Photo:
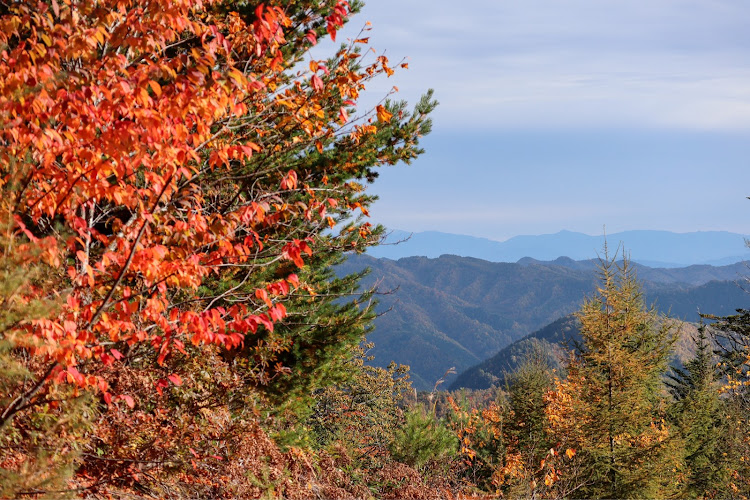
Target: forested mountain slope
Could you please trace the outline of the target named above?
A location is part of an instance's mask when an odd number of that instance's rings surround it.
[[[747,277],[750,273],[749,263],[744,261],[726,265],[719,266],[700,264],[674,268],[651,267],[633,262],[629,264],[635,268],[638,278],[643,281],[651,284],[662,283],[682,283],[690,285],[701,285],[711,281],[736,281],[741,283],[747,281]],[[599,262],[597,259],[593,259],[577,261],[567,257],[560,257],[552,261],[541,261],[528,257],[519,260],[517,264],[526,265],[559,266],[577,270],[589,271],[596,270]]]
[[[506,377],[514,372],[529,355],[536,355],[546,359],[549,366],[561,374],[566,360],[571,350],[575,349],[582,340],[580,334],[580,324],[575,315],[571,314],[558,319],[525,337],[510,344],[488,359],[458,374],[448,389],[455,390],[462,388],[477,389],[485,389],[494,385],[505,386]],[[681,366],[695,354],[692,338],[697,334],[696,324],[667,318],[663,320],[672,322],[674,333],[678,336],[672,357],[677,366]]]
[[[378,311],[382,314],[375,320],[375,330],[368,338],[376,343],[373,352],[375,364],[385,366],[392,360],[410,366],[414,384],[418,389],[429,390],[448,368],[455,367],[459,373],[491,357],[501,349],[560,318],[577,311],[584,297],[593,293],[596,281],[596,267],[593,261],[574,262],[564,258],[550,263],[524,259],[518,263],[494,263],[472,258],[445,255],[435,259],[412,257],[396,261],[354,255],[338,269],[341,273],[369,267],[373,270],[364,282],[364,286],[377,286],[380,291]],[[722,267],[696,266],[680,269],[654,269],[639,265],[638,271],[648,302],[677,318],[695,322],[698,313],[727,314],[748,302],[748,297],[735,281],[740,279],[743,264]]]

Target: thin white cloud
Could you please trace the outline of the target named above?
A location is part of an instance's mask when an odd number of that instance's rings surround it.
[[[372,0],[351,24],[358,29],[367,19],[373,22],[371,45],[396,60],[408,55],[411,69],[375,83],[369,90],[372,100],[396,85],[401,89],[400,96],[413,102],[427,87],[435,87],[441,106],[435,116],[443,126],[511,127],[590,126],[636,126],[700,129],[750,129],[750,38],[745,25],[750,15],[750,3],[745,0],[631,0],[627,2],[600,0],[488,0],[464,2],[441,0]]]

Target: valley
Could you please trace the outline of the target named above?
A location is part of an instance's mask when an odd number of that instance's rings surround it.
[[[387,366],[391,360],[410,366],[413,385],[420,390],[431,390],[435,382],[451,367],[458,373],[447,378],[445,388],[454,383],[462,372],[489,359],[507,346],[545,327],[578,310],[584,298],[595,291],[597,281],[596,260],[575,261],[564,257],[549,262],[525,258],[515,263],[490,262],[474,258],[444,255],[437,258],[411,257],[393,260],[360,255],[351,257],[336,270],[341,275],[368,267],[372,270],[363,281],[362,288],[377,287],[378,316],[375,320],[375,330],[367,338],[376,344],[371,353],[377,366]],[[748,271],[744,262],[726,266],[694,265],[682,268],[655,268],[636,264],[637,277],[642,284],[646,304],[653,304],[658,311],[678,320],[696,322],[701,314],[729,315],[736,309],[747,305],[750,298],[741,286]]]

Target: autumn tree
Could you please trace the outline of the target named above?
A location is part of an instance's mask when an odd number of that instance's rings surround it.
[[[466,400],[457,402],[451,396],[447,399],[452,409],[448,415],[448,424],[459,439],[459,455],[462,460],[462,473],[465,479],[474,485],[487,491],[497,490],[505,484],[508,469],[514,466],[506,461],[506,444],[504,440],[503,429],[505,422],[505,415],[500,405],[493,401],[485,408],[468,407]]]
[[[662,379],[674,339],[673,326],[666,320],[657,321],[654,311],[646,308],[633,269],[626,258],[620,264],[607,256],[605,248],[605,256],[600,265],[600,284],[596,294],[585,301],[578,315],[581,325],[582,344],[579,351],[569,364],[567,380],[558,384],[557,389],[551,394],[548,409],[552,439],[557,442],[558,451],[569,450],[575,453],[574,459],[558,474],[570,482],[568,496],[607,498],[656,497],[667,495],[674,486],[674,465],[670,460],[671,432],[663,419]]]
[[[136,0],[74,1],[48,0],[5,4],[0,9],[0,189],[14,236],[40,247],[36,260],[50,266],[44,286],[22,288],[19,298],[26,302],[54,296],[60,307],[47,317],[24,316],[0,333],[9,350],[22,353],[29,375],[8,389],[14,396],[1,399],[0,424],[5,430],[57,399],[60,387],[93,393],[107,413],[85,455],[81,477],[95,478],[82,486],[96,488],[113,481],[120,485],[139,484],[165,470],[212,469],[228,456],[217,443],[231,442],[232,432],[242,432],[238,414],[251,419],[254,401],[307,392],[342,366],[346,349],[357,343],[366,329],[367,307],[334,305],[335,298],[353,291],[353,280],[337,280],[321,269],[336,262],[344,251],[361,250],[377,241],[380,230],[352,214],[366,214],[373,200],[364,187],[376,178],[378,166],[412,161],[421,151],[417,142],[431,127],[427,116],[435,104],[428,94],[410,114],[404,104],[384,100],[371,110],[357,109],[357,100],[370,79],[394,73],[387,58],[361,51],[367,37],[348,41],[328,60],[312,60],[308,49],[325,36],[332,38],[359,5],[344,0],[273,2]]]

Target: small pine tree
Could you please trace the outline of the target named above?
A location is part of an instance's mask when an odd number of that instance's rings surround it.
[[[357,346],[350,351],[352,356],[344,365],[351,375],[346,381],[315,391],[312,413],[306,422],[317,442],[318,446],[323,447],[339,442],[349,449],[354,457],[366,462],[386,455],[397,428],[403,417],[403,410],[398,406],[404,394],[411,389],[408,377],[408,367],[391,363],[388,368],[370,366],[365,363],[372,359],[362,347]],[[371,348],[374,344],[366,344],[365,348]]]
[[[404,424],[397,429],[390,450],[394,459],[416,468],[420,468],[429,462],[443,460],[455,455],[458,450],[458,440],[455,434],[433,415],[420,406],[406,412]]]
[[[687,473],[684,493],[691,497],[713,497],[719,494],[720,488],[728,482],[728,470],[722,446],[726,433],[725,409],[720,397],[716,366],[707,335],[705,324],[701,324],[694,340],[696,351],[695,357],[685,364],[684,369],[674,368],[668,376],[667,386],[675,401],[671,411],[673,420],[683,439],[684,459]]]
[[[512,497],[525,497],[534,495],[537,485],[543,484],[543,461],[552,445],[547,431],[546,394],[552,388],[553,378],[552,369],[549,363],[548,355],[540,344],[534,344],[533,349],[527,353],[518,369],[509,377],[508,396],[509,415],[504,429],[506,433],[505,439],[509,448],[508,453],[518,457],[519,466],[523,468],[525,474],[516,474],[521,480],[509,480],[506,485],[506,493]]]
[[[549,449],[546,433],[545,394],[552,386],[552,369],[549,364],[547,355],[539,345],[535,344],[533,350],[527,353],[519,368],[509,377],[508,400],[514,418],[508,422],[508,430],[517,440],[519,447],[533,452],[534,459],[543,457]]]

